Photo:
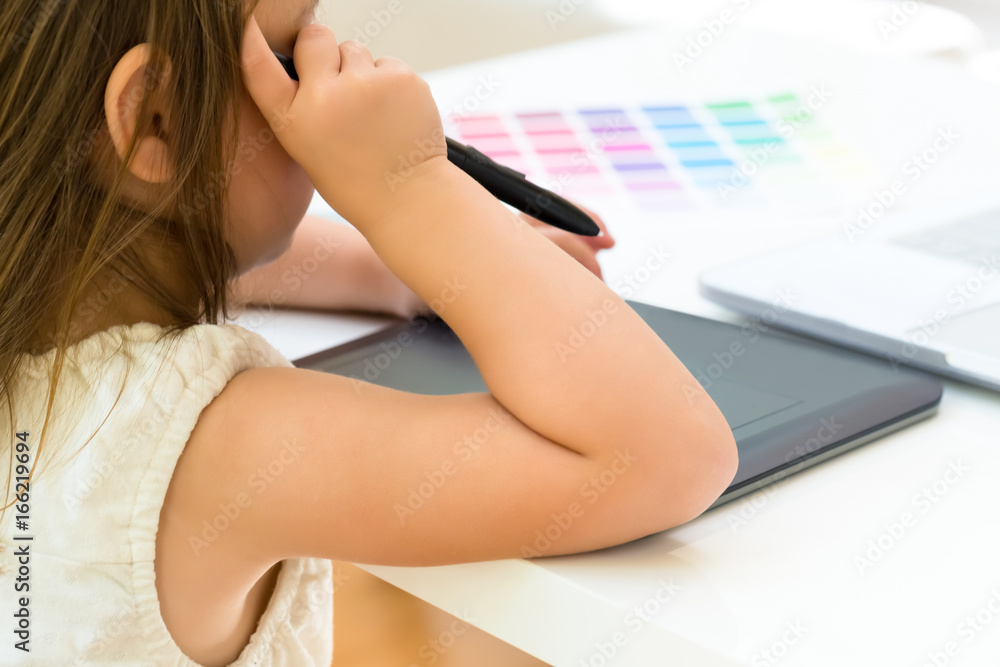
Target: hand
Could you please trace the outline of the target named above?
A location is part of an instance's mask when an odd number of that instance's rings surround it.
[[[447,149],[440,115],[426,82],[399,60],[385,57],[375,61],[368,49],[353,40],[338,44],[332,31],[318,23],[307,26],[298,34],[293,55],[300,82],[290,79],[269,48],[254,18],[250,18],[245,32],[242,59],[246,87],[287,153],[306,170],[317,190],[329,204],[364,234],[366,225],[373,224],[399,203],[402,191],[419,187],[420,176],[431,163],[447,163]]]
[[[603,275],[596,257],[597,251],[613,248],[616,242],[607,229],[603,220],[594,212],[580,205],[575,204],[590,216],[598,225],[604,235],[595,237],[582,236],[551,226],[523,213],[518,214],[541,233],[552,241],[603,280]]]
[[[518,214],[542,234],[577,260],[597,276],[603,280],[603,274],[596,257],[598,251],[613,248],[616,242],[607,229],[603,220],[592,211],[576,204],[583,210],[597,223],[604,235],[596,237],[588,237],[574,234],[554,227],[523,213]],[[415,315],[429,315],[434,312],[422,299],[390,272],[388,268],[382,265],[386,286],[379,301],[386,304],[381,310],[405,319]]]

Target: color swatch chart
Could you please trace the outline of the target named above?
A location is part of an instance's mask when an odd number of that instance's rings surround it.
[[[593,108],[469,116],[451,119],[451,136],[480,150],[494,160],[526,174],[531,181],[585,204],[611,197],[625,197],[643,210],[755,207],[829,208],[840,206],[876,176],[862,153],[824,126],[805,94],[785,93],[754,99],[742,99],[692,104],[662,104],[628,108]]]

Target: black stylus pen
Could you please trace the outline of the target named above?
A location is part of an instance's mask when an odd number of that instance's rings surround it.
[[[447,138],[448,159],[480,184],[501,201],[550,225],[582,236],[599,236],[600,228],[590,216],[565,199],[527,180],[525,175],[510,168],[498,164],[476,149]],[[299,81],[292,58],[279,53],[273,52],[293,80]]]

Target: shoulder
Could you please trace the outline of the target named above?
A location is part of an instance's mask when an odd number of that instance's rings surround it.
[[[181,330],[163,335],[161,339],[167,344],[177,346],[177,351],[194,351],[194,357],[188,356],[200,362],[204,360],[207,353],[220,362],[232,364],[237,372],[259,367],[293,367],[292,363],[260,334],[235,324],[222,324],[216,325],[200,324]]]
[[[256,473],[262,469],[266,471],[273,461],[287,459],[288,439],[282,432],[283,424],[291,428],[298,415],[291,414],[281,406],[301,404],[305,401],[309,378],[314,372],[294,368],[290,366],[250,366],[237,370],[201,409],[172,476],[164,508],[188,534],[213,516],[213,511],[230,503],[247,510],[258,490]],[[244,520],[219,541],[221,545],[241,550],[245,548],[243,533],[254,528],[251,521]]]
[[[298,454],[296,449],[269,458],[261,451],[263,415],[268,414],[267,396],[276,389],[275,381],[304,372],[294,368],[252,366],[233,375],[201,411],[173,471],[161,511],[156,542],[156,582],[164,619],[174,636],[188,640],[187,649],[224,638],[235,646],[246,642],[245,613],[232,610],[253,608],[252,617],[263,613],[275,582],[275,565],[279,560],[272,552],[254,549],[260,542],[258,513],[276,500],[262,481],[283,473],[285,467],[295,464]]]

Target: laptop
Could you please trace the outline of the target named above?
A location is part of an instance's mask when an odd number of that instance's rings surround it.
[[[875,199],[846,220],[839,233],[709,270],[700,276],[700,291],[708,299],[752,316],[767,308],[774,313],[775,325],[875,354],[895,366],[909,365],[1000,390],[1000,195],[990,195],[917,212],[893,213]],[[774,308],[777,294],[782,295],[780,307]]]
[[[626,301],[675,353],[716,402],[732,428],[738,445],[740,462],[734,481],[714,505],[719,505],[934,414],[942,394],[942,385],[937,378],[859,353],[751,324],[736,326],[633,301]],[[440,317],[414,318],[328,350],[295,361],[295,366],[331,373],[408,392],[435,395],[488,391],[474,361],[457,336]]]

